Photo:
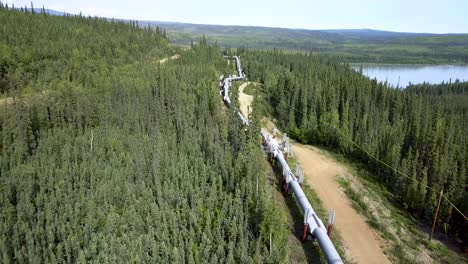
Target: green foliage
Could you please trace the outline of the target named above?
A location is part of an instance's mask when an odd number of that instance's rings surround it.
[[[270,114],[278,120],[279,126],[294,138],[305,143],[321,145],[338,151],[364,164],[375,176],[377,180],[388,186],[397,201],[413,215],[429,222],[432,217],[437,197],[437,192],[426,188],[426,184],[436,190],[444,190],[445,195],[458,207],[462,207],[467,181],[466,172],[468,168],[468,136],[466,128],[468,124],[468,83],[464,82],[412,86],[405,90],[396,89],[369,79],[354,71],[349,66],[338,63],[334,60],[312,55],[286,54],[277,51],[267,52],[244,50],[240,50],[245,70],[250,79],[265,83],[261,94],[271,107]],[[467,222],[444,200],[439,217],[439,223],[449,223],[451,232],[456,235],[466,234]],[[406,177],[377,161],[377,159],[404,173]]]
[[[0,262],[63,263],[179,263],[218,262],[222,263],[281,262],[285,245],[274,237],[277,248],[269,249],[261,230],[275,222],[278,216],[272,213],[263,190],[265,182],[256,138],[240,129],[235,114],[222,111],[217,89],[218,72],[227,68],[219,49],[202,43],[185,52],[169,47],[162,31],[139,28],[134,22],[127,23],[77,16],[59,17],[0,9],[0,80],[2,96],[12,98],[0,105]],[[160,65],[159,60],[175,53],[180,53],[180,58]],[[260,190],[255,190],[258,178]]]
[[[346,195],[353,201],[353,206],[355,209],[363,214],[367,213],[368,208],[366,203],[363,201],[362,194],[356,191],[350,187],[350,182],[343,178],[339,178],[338,181],[340,185],[344,190]]]
[[[301,53],[311,52],[322,55],[334,56],[345,62],[356,63],[370,62],[379,63],[430,64],[468,64],[468,34],[429,34],[393,32],[363,29],[359,30],[314,30],[240,26],[202,25],[178,23],[148,23],[154,26],[164,27],[167,31],[169,37],[175,44],[186,45],[198,40],[204,34],[210,43],[216,43],[224,47],[246,47],[265,50],[282,49],[292,52]]]
[[[420,259],[418,254],[428,254],[434,262],[441,263],[462,263],[466,262],[466,258],[450,246],[444,245],[440,240],[428,240],[428,233],[419,228],[422,224],[409,214],[396,207],[390,201],[394,198],[388,192],[387,188],[380,183],[375,182],[372,175],[363,168],[361,164],[352,164],[351,162],[349,169],[353,170],[352,174],[360,176],[360,181],[364,186],[352,184],[348,179],[341,177],[337,178],[338,182],[352,202],[356,209],[367,218],[367,222],[370,226],[379,231],[385,240],[390,242],[387,251],[392,257],[394,262],[401,263],[414,262]]]
[[[245,87],[243,91],[244,91],[245,94],[253,96],[255,95],[257,90],[256,85],[255,83],[251,83],[249,84]]]

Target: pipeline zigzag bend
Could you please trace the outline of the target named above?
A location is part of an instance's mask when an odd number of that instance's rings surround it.
[[[275,137],[270,135],[263,127],[260,132],[262,136],[263,144],[269,152],[271,158],[275,158],[280,163],[283,170],[283,176],[286,191],[291,190],[296,197],[304,213],[304,230],[303,239],[310,235],[317,240],[326,258],[328,263],[338,264],[343,263],[339,255],[329,237],[327,234],[327,230],[323,223],[317,215],[311,205],[303,191],[298,179],[292,172],[287,163],[279,142]],[[246,77],[242,70],[241,64],[239,56],[223,56],[227,59],[234,59],[235,61],[238,74],[237,76],[220,77],[220,85],[222,88],[222,94],[225,104],[229,107],[231,107],[231,101],[229,97],[229,90],[233,81],[244,80]],[[249,126],[249,123],[246,117],[244,117],[238,109],[234,109],[241,121],[243,125]]]

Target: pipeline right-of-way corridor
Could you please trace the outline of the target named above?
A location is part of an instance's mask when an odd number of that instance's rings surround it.
[[[292,192],[296,197],[304,215],[304,230],[303,239],[307,239],[307,236],[311,236],[317,240],[326,258],[328,263],[334,263],[338,264],[343,262],[327,233],[327,228],[317,215],[303,191],[298,178],[294,175],[286,161],[286,160],[282,147],[274,136],[269,134],[265,129],[261,129],[262,143],[272,159],[276,159],[280,164],[283,170],[283,183],[287,192]],[[229,90],[233,81],[241,80],[245,80],[245,75],[242,69],[239,56],[230,57],[226,56],[224,57],[228,59],[233,58],[235,61],[238,74],[237,76],[229,76],[225,78],[223,76],[220,78],[221,82],[223,100],[228,107],[231,107],[231,101],[229,95]],[[247,126],[249,125],[248,119],[237,109],[233,109],[239,117],[242,123]]]

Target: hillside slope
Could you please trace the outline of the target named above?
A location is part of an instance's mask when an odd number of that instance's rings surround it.
[[[460,247],[466,246],[466,233],[468,222],[464,217],[468,212],[464,202],[468,196],[465,188],[467,181],[466,174],[467,140],[466,125],[467,119],[467,92],[468,83],[459,82],[437,85],[424,84],[410,87],[406,90],[398,90],[368,79],[334,60],[311,55],[285,54],[278,51],[266,52],[244,50],[241,55],[246,73],[251,81],[257,81],[261,83],[258,103],[261,114],[275,118],[280,129],[300,142],[328,148],[339,153],[362,166],[370,175],[371,180],[385,186],[385,199],[390,201],[423,224],[431,225],[439,191],[444,189],[444,195],[437,223],[437,227],[450,234]]]
[[[440,34],[396,32],[368,29],[344,29],[322,30],[297,29],[250,26],[218,25],[211,25],[158,21],[139,20],[138,25],[142,27],[155,27],[164,28],[172,42],[178,45],[188,46],[192,43],[197,43],[204,34],[211,43],[216,43],[223,47],[247,47],[259,49],[282,49],[297,52],[313,52],[317,54],[331,55],[337,57],[342,61],[356,63],[385,63],[408,64],[468,64],[468,34]],[[49,14],[60,15],[66,15],[62,12],[48,9],[34,8],[35,13],[43,11]],[[109,18],[104,19],[118,21],[130,22],[132,21]],[[24,10],[32,10],[24,6]]]
[[[139,28],[135,23],[111,22],[99,18],[62,17],[0,9],[0,97],[0,118],[0,263],[41,263],[192,263],[211,262],[215,263],[286,262],[285,243],[281,241],[281,228],[273,228],[278,221],[275,208],[266,197],[261,156],[256,140],[240,129],[233,114],[222,111],[217,89],[218,72],[228,72],[220,50],[202,43],[187,51],[175,50],[160,31]],[[276,248],[268,248],[270,234]],[[181,55],[176,59],[163,60],[175,54]]]

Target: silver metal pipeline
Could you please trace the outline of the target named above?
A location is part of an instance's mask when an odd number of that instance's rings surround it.
[[[277,138],[271,137],[265,129],[261,129],[260,132],[268,148],[270,153],[280,164],[283,170],[283,174],[287,189],[290,187],[291,191],[295,194],[297,200],[304,214],[304,235],[310,234],[317,240],[329,264],[341,264],[343,263],[339,255],[329,237],[327,234],[327,230],[323,223],[316,214],[302,189],[301,185],[296,177],[292,172],[281,150]],[[229,89],[234,81],[246,79],[243,73],[239,56],[232,56],[235,59],[238,76],[230,76],[223,79],[223,99],[230,108],[231,102],[229,96]],[[244,125],[249,125],[248,120],[236,109],[234,109]],[[232,57],[224,56],[224,58],[230,58]]]
[[[238,72],[238,76],[233,76],[229,75],[228,77],[223,79],[222,83],[223,87],[223,99],[227,106],[231,107],[231,101],[229,95],[229,90],[231,86],[233,81],[236,81],[245,79],[240,62],[240,58],[237,56],[232,57],[235,59],[236,63],[236,67]],[[234,109],[234,111],[239,117],[240,118],[243,125],[249,125],[248,119],[242,115],[242,113],[236,109]],[[228,56],[224,56],[224,58],[231,58]]]
[[[303,211],[304,217],[304,227],[306,232],[316,238],[326,258],[328,263],[338,264],[343,263],[333,244],[327,234],[327,230],[323,223],[317,215],[307,198],[298,180],[289,167],[280,148],[277,140],[273,137],[271,137],[265,129],[261,129],[261,134],[271,154],[280,163],[283,170],[283,175],[285,178],[286,184],[295,195],[298,202]]]

